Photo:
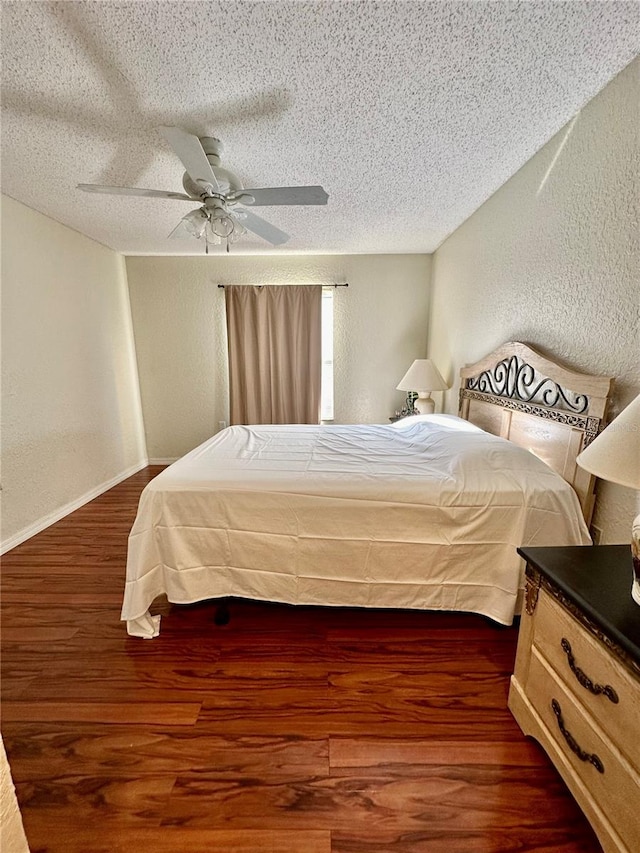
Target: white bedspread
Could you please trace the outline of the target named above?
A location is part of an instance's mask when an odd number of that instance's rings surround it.
[[[524,568],[515,548],[521,545],[578,545],[591,543],[574,490],[531,453],[451,415],[409,417],[392,425],[294,426],[231,427],[221,432],[166,469],[144,489],[129,540],[126,587],[122,615],[131,634],[154,637],[160,628],[147,614],[152,600],[164,592],[173,603],[188,603],[209,598],[234,596],[291,603],[475,611],[507,625],[513,620]]]

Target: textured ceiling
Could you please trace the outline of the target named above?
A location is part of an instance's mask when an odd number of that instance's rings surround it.
[[[123,253],[201,254],[200,241],[166,239],[181,217],[191,209],[189,202],[88,195],[74,188],[79,181],[181,191],[182,167],[156,128],[175,124],[196,134],[218,136],[226,146],[222,164],[238,174],[247,187],[322,184],[330,196],[327,207],[261,208],[259,213],[293,236],[278,250],[251,236],[231,248],[234,253],[281,252],[334,253],[431,252],[637,54],[640,4],[631,2],[320,2],[5,2],[2,6],[2,192]]]

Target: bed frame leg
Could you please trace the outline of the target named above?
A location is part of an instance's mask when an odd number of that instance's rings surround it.
[[[223,626],[228,624],[230,620],[230,614],[228,604],[225,600],[217,604],[214,617],[214,623],[219,626]]]

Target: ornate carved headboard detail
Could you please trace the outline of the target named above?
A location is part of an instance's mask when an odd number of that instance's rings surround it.
[[[486,431],[508,439],[534,453],[572,485],[578,495],[586,522],[590,523],[593,510],[595,478],[576,465],[576,457],[605,426],[604,420],[613,384],[610,378],[577,373],[545,357],[523,343],[509,342],[480,361],[461,369],[460,416],[476,424]]]

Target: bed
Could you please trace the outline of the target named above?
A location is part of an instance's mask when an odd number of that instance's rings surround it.
[[[309,605],[406,608],[475,612],[510,625],[522,602],[523,566],[515,548],[526,545],[589,545],[588,525],[593,508],[594,480],[574,463],[576,456],[602,429],[612,380],[571,372],[522,343],[509,343],[480,361],[461,370],[459,415],[421,415],[378,425],[278,425],[226,428],[162,472],[144,489],[129,540],[123,614],[130,635],[149,638],[159,635],[161,617],[150,615],[150,604],[162,594],[175,604],[236,597]]]

